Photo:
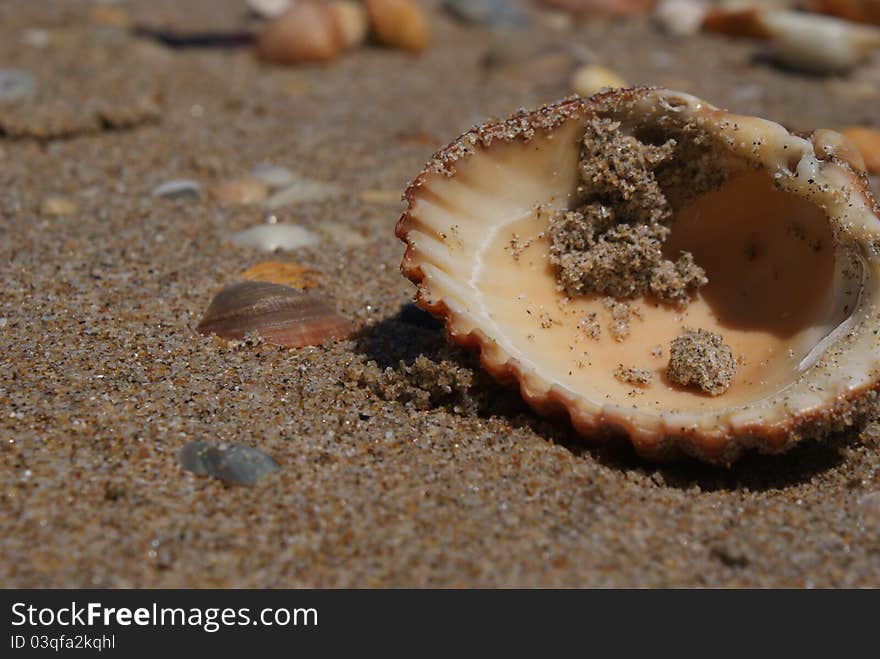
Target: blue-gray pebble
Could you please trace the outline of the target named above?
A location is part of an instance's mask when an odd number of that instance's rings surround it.
[[[444,0],[444,8],[454,17],[464,22],[491,27],[520,27],[525,25],[527,21],[527,16],[521,8],[505,0]]]
[[[0,68],[0,102],[10,102],[23,100],[29,98],[34,94],[36,85],[34,77],[30,74],[24,71],[16,69],[4,69]]]
[[[270,456],[257,449],[242,445],[217,445],[203,441],[194,441],[186,444],[181,451],[179,457],[181,466],[186,470],[201,476],[211,476],[230,484],[253,486],[262,476],[279,468],[277,462]]]

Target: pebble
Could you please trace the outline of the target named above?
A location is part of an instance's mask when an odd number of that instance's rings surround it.
[[[176,179],[160,184],[152,190],[152,195],[156,197],[163,197],[169,199],[197,198],[200,194],[200,184],[196,181],[188,179]]]
[[[266,184],[269,188],[274,189],[280,188],[289,185],[295,181],[297,177],[292,171],[286,168],[266,163],[255,166],[251,173],[252,177]]]
[[[318,243],[318,237],[310,231],[300,226],[280,223],[272,224],[267,223],[251,227],[236,234],[232,237],[232,241],[239,246],[253,248],[268,252],[273,252],[279,250],[292,250],[313,245]]]
[[[241,278],[250,281],[261,281],[273,283],[299,289],[314,288],[317,284],[316,280],[317,272],[296,263],[273,261],[267,261],[255,265],[241,273]]]
[[[655,8],[653,18],[663,32],[672,36],[689,36],[698,33],[707,10],[706,5],[698,0],[661,0]]]
[[[236,444],[222,444],[218,445],[203,441],[193,441],[187,443],[180,452],[179,459],[182,468],[200,476],[211,476],[219,479],[227,484],[253,486],[265,475],[279,469],[279,465],[272,457],[257,449],[248,446]]]
[[[350,0],[334,0],[331,4],[332,9],[335,13],[337,24],[343,36],[343,40],[346,48],[352,48],[363,44],[369,30],[369,22],[365,8],[361,3]]]
[[[402,49],[415,53],[421,52],[427,46],[430,32],[427,18],[418,4],[412,0],[364,0],[367,10],[371,27],[378,42],[389,47]]]
[[[225,182],[215,187],[212,192],[214,197],[222,203],[226,204],[249,205],[262,203],[268,195],[268,186],[263,182],[254,178],[246,177]]]
[[[299,179],[282,189],[277,191],[268,198],[265,203],[266,208],[272,210],[294,204],[309,202],[322,201],[336,196],[341,193],[341,188],[336,184],[304,179]]]
[[[249,10],[254,14],[263,18],[274,18],[286,12],[293,4],[293,0],[247,0],[246,4]]]
[[[40,211],[42,215],[49,216],[64,216],[73,214],[77,211],[77,207],[75,203],[66,197],[56,196],[49,196],[44,199],[40,206]]]
[[[8,322],[7,318],[3,317],[1,318],[0,319],[0,329],[4,328],[6,327]]]
[[[4,69],[0,68],[0,102],[10,102],[24,100],[33,96],[35,92],[36,85],[34,77],[25,71],[14,69]]]
[[[604,89],[615,88],[624,88],[629,86],[625,80],[612,71],[604,67],[597,65],[585,65],[578,68],[572,76],[571,84],[573,92],[581,96],[589,96]]]
[[[461,21],[489,27],[507,26],[512,27],[523,27],[527,22],[527,16],[522,9],[506,0],[444,0],[443,5],[447,12]]]
[[[853,143],[861,154],[867,171],[872,174],[880,174],[880,130],[868,127],[858,126],[852,126],[841,130],[840,132]]]
[[[345,47],[344,36],[337,21],[336,15],[331,5],[310,0],[296,3],[285,12],[267,22],[257,37],[257,53],[262,60],[279,64],[293,64],[305,62],[324,62],[335,58]]]

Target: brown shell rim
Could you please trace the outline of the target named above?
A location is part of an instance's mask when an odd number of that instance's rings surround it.
[[[479,354],[481,367],[502,384],[511,385],[518,383],[521,397],[536,412],[545,416],[566,416],[579,434],[595,441],[630,433],[600,417],[592,428],[578,428],[566,397],[552,384],[546,393],[533,395],[528,392],[525,377],[517,360],[508,355],[505,363],[495,364],[486,358],[486,349],[493,341],[478,328],[466,334],[454,332],[452,313],[443,300],[433,303],[423,296],[422,282],[424,278],[421,268],[412,264],[414,247],[407,238],[413,221],[411,214],[420,188],[429,176],[439,174],[454,175],[454,163],[471,155],[471,151],[487,150],[495,139],[528,141],[530,132],[550,130],[590,109],[599,100],[611,98],[632,99],[658,87],[638,87],[606,92],[587,97],[574,97],[543,106],[531,112],[519,111],[506,120],[486,122],[467,131],[444,147],[437,150],[429,163],[409,185],[404,194],[407,207],[396,224],[395,235],[407,245],[400,267],[402,274],[417,286],[416,304],[443,322],[448,337],[458,345]],[[726,434],[711,439],[699,431],[684,430],[681,434],[667,434],[655,441],[630,437],[636,452],[647,460],[666,461],[686,454],[714,464],[731,465],[745,450],[752,449],[765,454],[781,454],[803,439],[820,437],[828,433],[863,424],[880,390],[879,378],[871,384],[838,397],[830,404],[820,409],[790,416],[774,426],[756,427],[754,433]],[[876,215],[879,208],[863,173],[856,172],[847,162],[833,158],[837,165],[851,172],[858,184],[857,191],[864,195]]]

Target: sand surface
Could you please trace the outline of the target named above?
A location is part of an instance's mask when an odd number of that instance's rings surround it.
[[[437,325],[406,306],[414,290],[397,270],[404,247],[392,233],[402,205],[393,200],[438,146],[480,121],[568,94],[566,82],[546,75],[540,82],[489,73],[479,64],[496,36],[433,13],[434,44],[419,58],[369,45],[325,67],[280,68],[259,64],[245,48],[172,49],[94,20],[94,2],[15,2],[0,5],[0,66],[25,69],[37,77],[36,97],[17,107],[0,105],[0,120],[25,132],[0,138],[0,585],[30,587],[645,586],[880,586],[880,431],[854,432],[804,444],[783,457],[747,456],[728,470],[686,461],[662,467],[641,462],[626,446],[590,446],[563,424],[540,419],[512,393],[484,377],[469,356],[449,347]],[[842,79],[790,74],[754,60],[755,44],[704,36],[673,40],[638,21],[582,25],[566,32],[536,23],[506,44],[509,49],[546,42],[606,64],[632,83],[656,83],[684,89],[737,112],[759,114],[798,129],[880,123],[880,66],[875,62]],[[245,269],[270,258],[296,262],[321,272],[317,292],[354,320],[361,333],[353,341],[286,352],[263,345],[226,346],[193,330],[214,294]],[[331,199],[279,208],[276,218],[315,230],[320,245],[273,256],[231,244],[231,234],[265,220],[260,206],[229,206],[209,198],[160,200],[150,190],[171,178],[193,178],[208,186],[242,175],[266,161],[342,187]],[[261,448],[282,466],[250,489],[182,471],[177,453],[192,440],[235,442]],[[138,23],[181,29],[243,29],[253,24],[236,0],[113,2]],[[65,196],[78,210],[62,217],[40,212],[42,202],[51,195]],[[431,385],[438,374],[449,380],[449,392]],[[131,118],[116,126],[99,112]]]

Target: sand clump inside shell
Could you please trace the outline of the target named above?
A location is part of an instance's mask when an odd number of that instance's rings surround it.
[[[737,369],[736,361],[729,346],[725,345],[721,336],[703,329],[686,331],[672,341],[670,347],[670,359],[666,374],[670,381],[683,386],[695,386],[702,391],[714,396],[722,394],[729,388]]]
[[[650,294],[661,300],[685,303],[691,293],[707,284],[706,272],[695,262],[692,253],[684,251],[673,261],[664,257],[662,249],[671,232],[672,208],[655,171],[665,164],[669,165],[676,151],[676,139],[670,139],[659,145],[642,142],[637,137],[622,134],[619,122],[604,118],[592,118],[586,125],[579,165],[580,184],[578,190],[582,202],[575,211],[562,210],[551,213],[549,232],[551,243],[550,261],[555,267],[560,287],[569,295],[574,296],[593,292],[623,299]],[[724,173],[717,170],[703,186],[703,190],[690,190],[689,195],[723,183]],[[671,175],[681,177],[679,188],[685,185],[687,172],[667,167],[666,184]]]

